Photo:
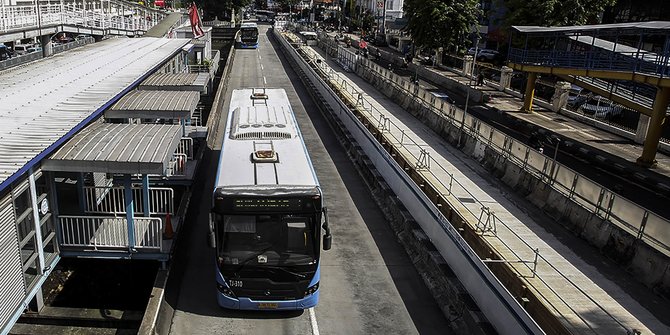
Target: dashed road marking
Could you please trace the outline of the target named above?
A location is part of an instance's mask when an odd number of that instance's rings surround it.
[[[309,308],[309,313],[312,331],[312,335],[319,335],[319,331],[317,322],[314,309],[313,307],[311,308]]]

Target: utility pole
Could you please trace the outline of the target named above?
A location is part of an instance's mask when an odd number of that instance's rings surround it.
[[[474,73],[476,66],[476,60],[478,51],[479,37],[477,33],[475,41],[475,52],[473,56],[473,63],[472,68],[468,77],[469,78],[468,83],[468,88],[466,96],[466,100],[460,129],[459,133],[458,142],[458,146],[460,146],[461,142],[462,133],[465,125],[464,125],[469,105],[470,91],[472,88],[472,81]]]

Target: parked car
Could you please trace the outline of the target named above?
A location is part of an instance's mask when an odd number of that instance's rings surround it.
[[[12,51],[8,47],[3,44],[0,43],[0,61],[12,58]]]
[[[451,104],[455,104],[455,102],[447,93],[437,90],[428,90],[429,93],[434,96],[447,102]]]
[[[581,105],[588,100],[589,96],[588,92],[582,88],[578,86],[573,84],[570,89],[568,93],[568,98],[567,103],[568,107],[577,108]]]
[[[31,52],[30,49],[34,46],[27,44],[15,44],[13,48],[15,53],[18,55],[23,55],[27,54]]]
[[[623,116],[623,107],[603,97],[598,96],[594,96],[589,99],[577,109],[586,115],[591,116],[602,119],[611,119],[618,118]]]
[[[498,51],[489,49],[480,49],[477,56],[477,61],[484,62],[496,62],[500,60],[501,56]]]

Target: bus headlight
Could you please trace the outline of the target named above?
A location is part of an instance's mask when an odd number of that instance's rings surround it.
[[[317,291],[319,287],[319,283],[317,282],[316,284],[308,288],[305,293],[305,296],[307,296],[311,295]]]
[[[222,293],[223,295],[233,298],[237,297],[235,295],[229,287],[217,283],[217,287],[218,291]]]

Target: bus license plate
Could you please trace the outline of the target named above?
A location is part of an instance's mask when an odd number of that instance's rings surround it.
[[[258,306],[259,309],[277,309],[278,307],[278,303],[259,303]]]

